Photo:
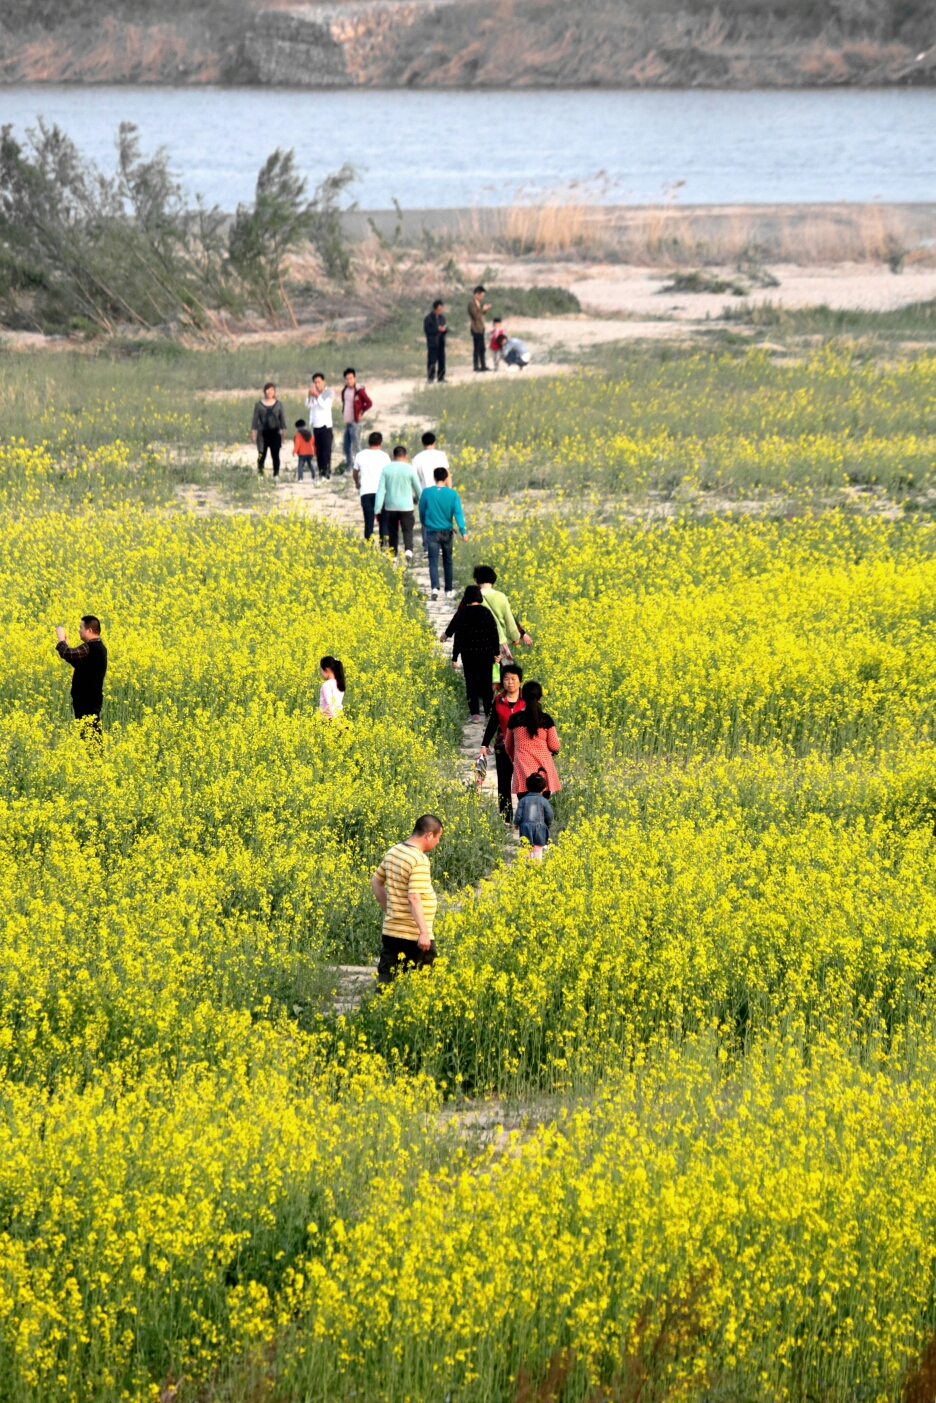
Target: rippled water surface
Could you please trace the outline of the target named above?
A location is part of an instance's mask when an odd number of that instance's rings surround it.
[[[63,126],[83,149],[105,167],[112,163],[114,134],[121,119],[137,123],[146,149],[164,143],[185,186],[228,209],[251,196],[257,168],[275,146],[294,147],[302,167],[314,180],[349,160],[362,172],[354,193],[363,208],[388,208],[395,197],[406,209],[508,203],[518,196],[572,187],[615,203],[647,203],[666,197],[689,203],[854,200],[936,201],[936,92],[925,90],[786,92],[526,92],[484,93],[387,91],[289,92],[278,90],[24,87],[0,89],[0,119],[21,131],[40,115]]]

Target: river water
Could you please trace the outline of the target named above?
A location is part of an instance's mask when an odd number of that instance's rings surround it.
[[[653,204],[663,199],[692,203],[936,200],[936,91],[919,89],[757,92],[451,92],[348,90],[317,93],[261,89],[186,89],[28,86],[0,89],[0,122],[13,124],[19,134],[40,115],[62,127],[103,168],[112,167],[116,127],[122,119],[137,123],[145,151],[163,144],[185,188],[228,210],[251,198],[257,170],[273,147],[294,147],[300,164],[313,183],[348,160],[361,171],[352,193],[364,209],[388,208],[395,197],[405,209],[497,205],[557,192],[592,202]]]

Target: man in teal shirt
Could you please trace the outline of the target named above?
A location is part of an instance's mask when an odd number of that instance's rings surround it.
[[[431,592],[431,599],[437,599],[440,586],[438,564],[440,550],[442,555],[446,597],[454,597],[452,558],[454,531],[456,525],[464,541],[468,539],[459,493],[447,484],[448,470],[441,465],[434,469],[434,484],[423,492],[419,500],[420,519],[426,533]]]
[[[402,527],[405,560],[408,564],[412,562],[415,513],[413,504],[419,501],[421,494],[421,485],[414,469],[407,459],[407,449],[399,444],[394,448],[392,461],[383,467],[378,485],[375,503],[375,519],[386,508],[389,545],[397,557],[400,531]]]

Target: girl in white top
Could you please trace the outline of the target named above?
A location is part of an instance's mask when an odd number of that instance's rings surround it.
[[[324,716],[334,719],[342,714],[345,689],[345,675],[343,665],[336,657],[329,655],[320,659],[320,670],[323,681],[320,691],[319,709]]]

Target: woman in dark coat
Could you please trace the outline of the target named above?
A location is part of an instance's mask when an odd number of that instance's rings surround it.
[[[481,708],[489,715],[493,702],[492,670],[494,661],[499,657],[500,645],[497,624],[492,613],[483,604],[483,597],[479,586],[470,585],[466,589],[459,609],[447,629],[454,637],[452,660],[455,667],[460,656],[462,660],[468,707],[474,722],[479,721]]]

